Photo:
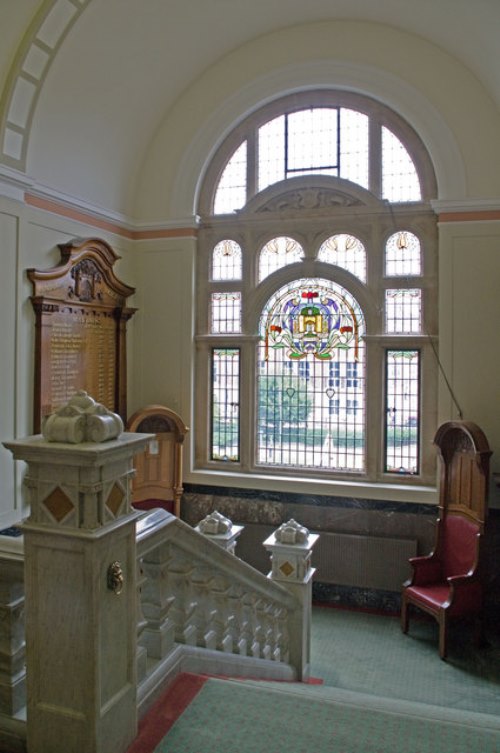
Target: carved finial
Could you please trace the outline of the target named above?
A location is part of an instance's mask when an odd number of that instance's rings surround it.
[[[117,438],[123,431],[124,427],[121,417],[96,401],[84,391],[80,389],[67,403],[45,419],[42,429],[43,437],[50,442],[59,442],[77,444],[85,442],[94,442],[98,443]]]
[[[214,511],[203,519],[198,525],[199,529],[203,534],[214,535],[221,535],[230,532],[232,528],[232,524],[231,520],[225,517],[217,511]]]
[[[282,524],[275,533],[275,537],[278,542],[284,544],[302,544],[306,542],[309,536],[309,530],[295,521],[294,519],[290,519],[287,523]]]

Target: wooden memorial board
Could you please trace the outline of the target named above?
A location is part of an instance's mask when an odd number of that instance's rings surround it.
[[[136,309],[126,307],[126,301],[136,290],[122,282],[114,274],[113,265],[120,258],[106,242],[98,239],[88,239],[60,245],[61,259],[59,265],[49,270],[28,269],[27,274],[33,286],[32,303],[36,318],[34,394],[34,433],[40,432],[42,419],[66,403],[79,390],[85,390],[97,401],[126,419],[126,324]]]

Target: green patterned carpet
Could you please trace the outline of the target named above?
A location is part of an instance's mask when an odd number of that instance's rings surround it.
[[[431,715],[422,715],[422,706],[394,701],[391,710],[371,707],[368,696],[358,698],[348,692],[347,698],[334,700],[310,685],[308,695],[288,690],[286,683],[278,689],[274,684],[270,687],[244,682],[209,679],[189,706],[156,749],[154,753],[324,753],[472,753],[497,753],[500,749],[500,725],[495,718],[482,715],[480,719],[471,714],[443,713],[441,718]]]
[[[479,651],[474,648],[469,636],[459,629],[452,634],[448,661],[439,660],[437,648],[437,630],[434,623],[416,620],[411,623],[409,636],[402,635],[398,619],[316,607],[313,611],[311,675],[324,680],[324,685],[209,679],[154,751],[161,753],[500,753],[500,656],[498,647],[491,645]]]
[[[439,660],[437,624],[434,620],[411,620],[409,635],[401,633],[399,618],[372,615],[335,609],[314,607],[313,614],[311,657],[311,675],[323,679],[325,685],[373,695],[496,715],[500,713],[500,647],[492,642],[481,650],[475,647],[469,631],[458,625],[450,629],[448,661]]]

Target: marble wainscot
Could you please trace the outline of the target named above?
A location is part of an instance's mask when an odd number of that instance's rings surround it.
[[[27,691],[27,749],[41,753],[123,753],[134,739],[137,729],[136,678],[136,519],[138,515],[130,505],[130,484],[134,455],[144,450],[153,435],[122,433],[121,419],[108,411],[83,392],[44,423],[44,434],[4,443],[16,459],[27,462],[26,484],[30,493],[31,515],[22,526],[25,558]]]
[[[423,554],[431,550],[434,544],[435,521],[437,516],[437,501],[429,490],[429,502],[421,503],[334,496],[330,494],[309,494],[223,487],[185,483],[182,508],[183,519],[193,526],[215,510],[245,528],[238,540],[238,556],[262,572],[267,573],[268,560],[259,544],[273,533],[276,527],[291,519],[299,521],[312,532],[322,534],[314,553],[312,563],[316,568],[312,589],[314,600],[350,607],[359,607],[391,612],[400,611],[400,586],[408,576],[408,558],[416,553]],[[365,573],[357,571],[352,578],[342,553],[342,546],[351,548],[350,543],[359,549],[358,563],[366,562]],[[386,562],[393,561],[392,572],[386,572],[380,545],[394,545],[394,552],[387,555]]]

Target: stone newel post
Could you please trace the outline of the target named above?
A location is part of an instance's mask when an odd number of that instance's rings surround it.
[[[146,434],[121,434],[123,426],[119,418],[82,393],[46,421],[43,434],[5,443],[16,458],[28,464],[26,483],[30,490],[31,514],[23,526],[25,555],[27,692],[27,733],[29,753],[123,753],[134,738],[137,730],[136,689],[136,665],[137,645],[135,513],[130,506],[129,477],[133,472],[132,457],[144,449],[152,435]]]
[[[315,569],[311,567],[311,559],[312,549],[319,538],[319,534],[311,534],[307,529],[292,519],[282,525],[269,537],[263,543],[264,547],[271,553],[272,570],[268,577],[284,585],[298,600],[300,607],[296,612],[290,631],[289,641],[290,645],[290,663],[298,670],[298,679],[304,681],[309,679],[310,671],[311,612],[312,604],[312,579]]]

